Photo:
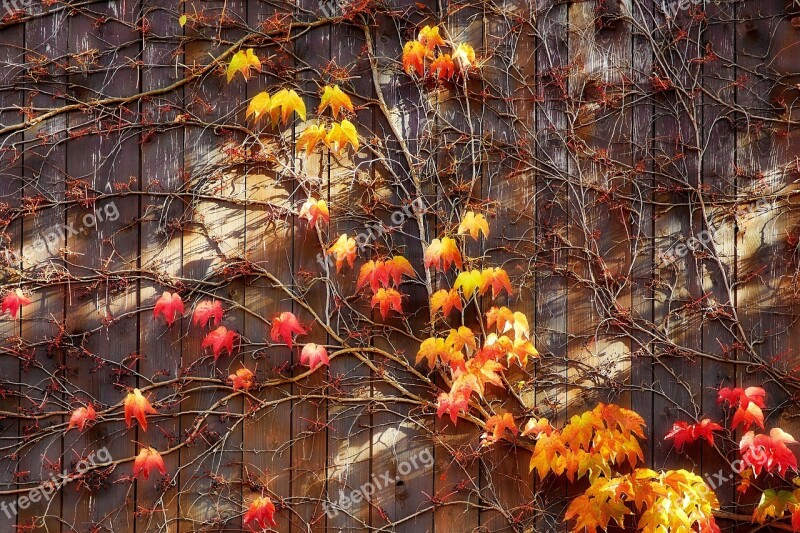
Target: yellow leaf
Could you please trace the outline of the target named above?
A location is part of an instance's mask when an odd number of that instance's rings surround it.
[[[354,109],[353,105],[349,96],[342,91],[338,85],[333,86],[326,86],[324,89],[320,105],[317,113],[320,114],[328,107],[330,107],[334,118],[337,118],[342,108],[344,108],[353,113]]]
[[[474,269],[473,270],[461,272],[457,277],[454,284],[454,289],[459,290],[460,288],[466,300],[470,298],[477,288],[481,286],[483,281],[483,277],[481,271]]]
[[[271,97],[270,110],[271,119],[276,126],[279,123],[287,124],[292,113],[295,111],[302,120],[306,120],[306,107],[301,97],[293,90],[282,89]]]
[[[316,146],[319,142],[326,143],[326,138],[327,132],[324,125],[310,125],[299,135],[297,142],[297,150],[304,149],[307,154],[313,151]]]
[[[259,93],[251,99],[246,112],[246,118],[248,118],[253,114],[256,121],[262,116],[268,114],[271,106],[271,99],[269,94],[265,91]]]
[[[484,237],[489,237],[489,226],[483,214],[477,214],[473,211],[469,211],[464,216],[458,227],[458,234],[462,234],[469,233],[474,240],[478,240],[479,233],[482,233]]]
[[[462,72],[469,70],[469,68],[475,64],[476,59],[475,52],[472,46],[464,43],[458,45],[452,56],[454,62]]]
[[[432,27],[427,25],[419,32],[418,41],[423,45],[424,45],[427,51],[432,51],[437,46],[443,46],[446,44],[442,37],[438,34],[440,29],[438,25]]]
[[[338,123],[333,123],[330,130],[327,135],[326,140],[332,150],[338,153],[349,144],[357,151],[359,147],[358,135],[355,126],[349,120],[345,119]]]
[[[179,17],[179,23],[181,27],[184,27],[186,25],[187,21],[187,16],[188,15],[184,14]]]
[[[245,51],[239,50],[233,56],[227,70],[227,80],[229,84],[237,72],[240,72],[245,79],[248,80],[250,76],[250,69],[255,68],[260,71],[261,63],[259,59],[254,53],[252,48],[249,48]]]

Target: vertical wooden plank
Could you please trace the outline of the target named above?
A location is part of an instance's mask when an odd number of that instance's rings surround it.
[[[88,279],[83,283],[72,284],[67,294],[67,332],[73,337],[66,359],[69,383],[77,386],[103,407],[116,405],[124,398],[125,388],[136,383],[130,379],[138,346],[138,315],[125,313],[138,305],[137,285],[119,274],[106,277],[100,273],[136,268],[138,252],[138,228],[127,224],[139,214],[137,201],[129,201],[117,206],[118,218],[108,217],[101,221],[97,213],[113,212],[109,202],[95,202],[92,198],[115,190],[115,185],[129,184],[129,178],[139,176],[139,148],[137,136],[127,131],[126,124],[139,121],[136,104],[108,110],[108,115],[73,113],[68,118],[73,137],[68,146],[67,172],[73,181],[66,186],[72,199],[84,199],[67,212],[67,224],[92,230],[67,239],[69,272],[74,276]],[[107,3],[90,12],[78,10],[69,19],[69,50],[71,55],[84,54],[72,62],[71,95],[80,100],[133,94],[141,88],[136,69],[125,68],[141,53],[138,40],[130,40],[131,28],[138,23],[141,4],[137,1]],[[84,491],[64,490],[62,531],[85,531],[97,526],[124,532],[134,530],[133,516],[135,487],[126,483],[112,483],[108,478],[103,486]],[[120,420],[99,424],[80,435],[69,433],[65,436],[64,466],[71,465],[101,447],[106,447],[112,459],[125,459],[133,455],[137,429],[127,430]],[[130,474],[132,464],[126,463],[115,471],[115,475]],[[119,47],[117,52],[96,57],[95,51]],[[94,229],[88,222],[97,219]]]
[[[64,290],[62,285],[40,283],[33,295],[30,310],[36,310],[38,317],[32,322],[23,322],[23,338],[32,343],[42,343],[33,352],[35,364],[21,374],[21,382],[26,385],[25,409],[40,413],[64,410],[84,404],[91,399],[78,394],[65,403],[62,387],[64,356],[56,343],[64,317]],[[63,202],[65,198],[66,145],[54,143],[65,136],[66,117],[61,115],[25,132],[25,139],[34,146],[25,153],[26,179],[25,197],[36,198],[43,194],[47,202]],[[25,221],[23,243],[31,246],[23,247],[22,261],[24,269],[33,277],[46,280],[63,269],[64,264],[60,254],[69,230],[64,228],[65,214],[63,206],[57,206],[43,211]],[[39,6],[39,16],[26,22],[26,62],[50,61],[67,53],[66,33],[58,30],[65,22],[65,14]],[[59,430],[45,435],[21,455],[18,471],[30,473],[25,478],[36,486],[62,471],[62,438]],[[18,525],[60,531],[61,495],[60,490],[48,498],[32,503],[25,509],[19,508]],[[38,94],[27,102],[38,108],[59,107],[65,102],[45,94]],[[62,417],[45,418],[38,424],[42,430],[66,420]],[[36,423],[24,421],[20,428],[20,438],[29,433]],[[48,76],[57,73],[57,68],[51,64],[47,68]]]
[[[242,137],[225,125],[231,125],[236,117],[236,110],[245,108],[246,82],[239,73],[230,83],[216,70],[196,84],[186,96],[190,112],[196,114],[199,124],[186,130],[184,167],[193,191],[205,194],[208,200],[194,200],[191,207],[191,221],[184,226],[183,245],[183,275],[195,284],[194,291],[204,288],[200,280],[218,276],[219,284],[214,293],[227,310],[223,326],[241,332],[243,313],[237,304],[242,302],[243,283],[236,275],[236,262],[242,255],[246,230],[244,212],[231,202],[242,200],[246,185]],[[191,414],[181,420],[181,428],[189,445],[181,449],[181,531],[191,531],[207,523],[221,524],[233,528],[241,527],[242,515],[240,478],[241,472],[242,419],[236,416],[243,408],[243,398],[226,387],[205,387],[198,385],[188,391],[180,409]],[[241,22],[246,20],[246,1],[208,1],[204,5],[210,26],[197,28],[204,36],[223,39],[193,41],[186,44],[186,64],[193,66],[206,65],[229,48],[229,43],[242,38]],[[221,356],[216,363],[209,352],[200,348],[205,334],[192,325],[182,344],[183,365],[192,376],[223,379],[242,365],[239,354]],[[205,416],[207,410],[230,413],[234,416]],[[202,293],[187,295],[198,302]],[[248,83],[256,83],[259,75],[255,75]],[[225,267],[232,268],[230,276]]]
[[[174,124],[183,104],[183,91],[179,90],[142,103],[142,120],[151,127],[143,130],[141,148],[142,166],[140,189],[144,193],[140,203],[140,268],[161,278],[175,280],[183,276],[181,231],[176,231],[186,216],[186,204],[175,197],[152,196],[147,193],[183,193],[184,184],[184,157],[174,157],[184,151],[184,133],[181,127],[162,125]],[[179,527],[180,451],[167,452],[182,442],[181,418],[168,410],[146,433],[140,435],[136,453],[144,446],[150,446],[161,452],[168,473],[164,478],[155,472],[149,480],[138,479],[136,492],[137,529],[176,533]],[[182,373],[181,337],[189,326],[188,320],[166,329],[163,318],[152,319],[151,307],[167,288],[149,277],[141,280],[139,290],[140,321],[139,326],[139,350],[142,356],[138,368],[142,377],[137,381],[140,388],[156,385],[150,393],[151,401],[177,399],[168,397],[175,391],[172,387],[158,387],[157,383],[178,378]],[[142,90],[146,92],[166,87],[180,79],[181,73],[174,67],[174,58],[182,32],[174,9],[175,3],[168,0],[147,0],[142,13],[151,31],[143,44]],[[187,312],[191,312],[191,296],[180,290],[184,299]]]
[[[568,93],[566,73],[569,64],[568,47],[568,4],[544,0],[537,1],[537,33],[540,39],[536,55],[538,92],[537,97],[535,153],[543,168],[536,171],[536,243],[542,251],[542,263],[536,274],[536,336],[543,359],[537,369],[539,379],[555,385],[548,387],[538,387],[536,391],[536,403],[540,415],[548,418],[557,428],[566,422],[567,412],[566,398],[568,293],[565,275],[567,255],[564,244],[567,237],[568,182],[571,170],[567,148],[561,133],[567,130],[566,100]],[[562,529],[563,504],[559,503],[565,495],[564,481],[550,478],[540,485],[544,500],[541,508],[548,510],[537,518],[535,529],[539,531],[554,531]]]

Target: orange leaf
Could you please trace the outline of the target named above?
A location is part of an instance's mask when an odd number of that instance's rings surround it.
[[[344,119],[339,123],[334,122],[331,126],[331,128],[326,137],[326,142],[335,153],[340,153],[349,143],[356,152],[359,147],[359,141],[357,132],[355,127],[348,119]]]
[[[424,76],[424,60],[427,53],[426,47],[418,41],[414,40],[406,43],[404,47],[402,59],[404,71],[410,75],[414,70],[420,77]]]
[[[381,315],[384,320],[390,309],[402,314],[402,305],[401,294],[393,288],[381,288],[373,295],[371,302],[372,307],[380,306]]]
[[[342,234],[334,245],[329,248],[326,253],[328,255],[334,255],[336,259],[336,269],[338,273],[346,259],[352,269],[356,255],[356,240],[346,234]]]
[[[310,154],[321,141],[324,145],[327,141],[327,131],[324,125],[308,125],[299,136],[296,145],[298,150],[305,150],[307,154]]]
[[[432,51],[437,46],[444,46],[446,43],[439,33],[440,29],[438,25],[432,27],[427,25],[418,33],[418,41],[425,47],[427,51]]]
[[[514,436],[518,436],[519,431],[511,414],[507,412],[502,415],[494,415],[486,421],[486,430],[481,436],[483,446],[490,445],[495,443],[502,438],[506,430],[510,431]]]
[[[439,79],[448,80],[452,78],[455,72],[455,66],[449,54],[442,54],[435,58],[430,65],[430,74]]]
[[[306,120],[306,108],[302,99],[295,90],[282,89],[272,96],[270,102],[270,113],[272,121],[276,126],[278,123],[287,124],[292,113],[296,113],[302,120]]]
[[[271,108],[271,98],[267,91],[262,91],[252,98],[249,103],[246,112],[246,119],[253,115],[255,120],[257,120],[263,116],[269,116]]]
[[[158,469],[162,476],[167,474],[166,466],[160,453],[152,447],[146,447],[141,449],[134,461],[133,476],[137,477],[141,474],[144,479],[148,479],[153,469]]]
[[[153,313],[153,318],[156,318],[160,314],[164,316],[168,326],[171,326],[174,322],[177,316],[183,316],[184,312],[184,304],[179,294],[165,291],[157,301]]]
[[[87,422],[96,420],[96,411],[91,403],[84,407],[80,407],[74,410],[70,418],[68,426],[68,430],[76,426],[81,432],[84,431]]]
[[[329,211],[325,200],[316,200],[310,198],[303,203],[300,211],[299,218],[308,220],[310,228],[315,227],[317,220],[321,218],[326,225],[329,221]]]
[[[437,415],[440,419],[444,413],[448,413],[454,425],[457,425],[458,415],[461,412],[468,413],[469,405],[469,397],[472,391],[468,388],[452,389],[450,393],[441,393],[438,398]]]
[[[254,53],[252,48],[248,48],[246,51],[240,50],[236,52],[232,58],[227,70],[227,82],[230,83],[237,72],[241,73],[245,80],[248,80],[250,76],[250,69],[254,68],[259,71],[261,67],[261,63],[259,59]]]
[[[526,424],[522,432],[522,436],[527,436],[532,435],[537,437],[543,434],[548,436],[552,433],[553,429],[547,418],[538,418],[540,419],[531,418]]]
[[[492,291],[492,299],[497,298],[498,294],[503,290],[505,290],[509,296],[512,295],[512,287],[508,276],[504,269],[497,267],[490,267],[481,271],[481,283],[480,294],[483,295],[491,285]]]
[[[415,364],[419,364],[424,359],[428,361],[428,366],[431,370],[435,368],[437,359],[445,359],[448,355],[448,351],[444,339],[434,337],[423,340],[417,353]]]
[[[263,530],[268,528],[278,526],[274,519],[275,507],[269,497],[259,497],[251,503],[243,519],[243,525],[254,529]]]
[[[146,414],[157,414],[157,412],[151,405],[148,399],[142,395],[139,389],[135,387],[126,397],[124,404],[124,416],[127,427],[131,427],[132,418],[136,418],[145,433],[147,429],[147,423]]]
[[[454,62],[461,72],[467,72],[475,63],[476,59],[474,49],[470,45],[462,43],[458,45],[452,56]]]
[[[273,323],[271,329],[271,339],[275,342],[283,341],[291,350],[292,347],[292,334],[305,334],[306,330],[301,326],[296,316],[290,312],[283,312],[273,319]]]
[[[233,354],[234,346],[234,342],[237,336],[236,332],[229,330],[224,326],[220,326],[208,333],[201,345],[201,350],[211,346],[214,356],[214,360],[217,361],[223,349],[227,350],[229,356]]]
[[[252,387],[254,380],[254,375],[248,368],[240,368],[235,373],[228,376],[229,381],[231,381],[234,391],[241,389],[247,391]]]
[[[318,109],[318,114],[321,114],[328,107],[330,107],[333,117],[337,118],[342,108],[346,109],[352,113],[354,113],[354,108],[350,98],[347,94],[342,91],[338,85],[326,86],[324,89],[320,105]]]
[[[448,270],[451,264],[455,264],[460,270],[462,267],[462,258],[455,240],[449,237],[445,237],[441,239],[436,238],[430,243],[424,253],[424,264],[427,269],[433,267],[443,271]]]
[[[445,317],[449,315],[454,307],[460,311],[463,310],[461,298],[457,291],[453,289],[448,290],[444,289],[441,289],[432,295],[430,300],[431,310],[431,314],[435,313],[441,308]]]

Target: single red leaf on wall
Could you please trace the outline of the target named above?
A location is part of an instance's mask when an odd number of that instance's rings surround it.
[[[402,298],[400,293],[394,289],[390,288],[381,288],[372,296],[371,305],[373,307],[379,306],[382,318],[385,319],[389,311],[392,310],[402,314]]]
[[[269,497],[259,497],[251,503],[243,519],[243,525],[254,530],[261,530],[278,525],[274,519],[275,507]]]
[[[208,333],[204,339],[201,346],[202,349],[210,347],[214,355],[215,362],[219,357],[223,349],[227,351],[229,356],[233,354],[234,347],[234,343],[237,337],[237,332],[229,330],[224,326],[220,326]]]
[[[680,451],[685,444],[690,444],[702,438],[704,438],[710,445],[714,446],[714,440],[713,431],[720,431],[724,429],[721,425],[713,422],[709,419],[704,419],[696,424],[689,424],[684,421],[678,421],[674,423],[671,431],[666,434],[665,440],[674,440],[675,447]]]
[[[284,342],[291,350],[293,343],[292,334],[302,334],[306,333],[305,329],[301,326],[296,316],[290,312],[283,312],[274,318],[270,333],[271,339],[275,342]]]
[[[152,470],[157,469],[162,475],[166,475],[167,471],[164,461],[160,453],[155,449],[151,447],[146,447],[141,449],[134,461],[133,475],[136,477],[142,476],[145,480],[149,479]]]
[[[173,324],[176,318],[184,315],[184,304],[179,294],[165,291],[157,301],[153,313],[153,317],[156,318],[162,314],[169,327]]]
[[[200,325],[201,328],[206,326],[212,318],[214,322],[213,325],[219,325],[222,320],[224,312],[220,301],[202,300],[204,301],[199,302],[195,308],[192,321],[196,325]]]
[[[304,346],[301,352],[301,364],[308,365],[311,371],[322,365],[329,365],[329,359],[327,351],[325,347],[314,343],[309,343]]]
[[[32,301],[22,293],[20,289],[16,289],[8,292],[3,299],[0,308],[0,315],[8,311],[12,318],[17,318],[19,310],[25,305],[29,305]]]
[[[96,420],[96,412],[91,402],[86,406],[75,409],[71,415],[68,426],[68,430],[76,426],[81,432],[83,432],[88,422]]]
[[[144,431],[147,432],[147,414],[157,414],[157,412],[151,405],[148,399],[144,396],[138,388],[134,388],[127,396],[124,402],[124,415],[127,428],[131,427],[132,418],[136,418]]]

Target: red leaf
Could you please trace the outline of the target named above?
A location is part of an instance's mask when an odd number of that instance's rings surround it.
[[[514,436],[518,436],[519,431],[511,414],[507,412],[502,415],[494,415],[486,421],[486,431],[481,436],[483,446],[493,444],[502,438],[506,430],[509,430]]]
[[[748,387],[744,389],[738,387],[732,389],[727,387],[719,390],[718,403],[726,402],[729,406],[737,408],[732,420],[732,425],[734,429],[743,424],[744,430],[748,430],[753,423],[764,429],[764,416],[762,410],[765,406],[765,392],[763,388],[757,387]]]
[[[713,446],[714,442],[713,431],[720,431],[724,429],[721,425],[713,422],[709,419],[703,419],[697,424],[689,424],[684,421],[679,421],[674,423],[671,431],[665,436],[665,440],[674,439],[675,447],[680,451],[685,444],[690,444],[704,437],[708,443]]]
[[[251,503],[248,510],[245,514],[243,520],[243,525],[248,526],[255,530],[258,529],[265,529],[269,527],[274,527],[278,524],[274,521],[275,507],[269,497],[259,497]]]
[[[282,312],[280,315],[274,318],[270,334],[273,341],[277,343],[281,341],[291,349],[292,347],[292,334],[306,334],[305,330],[300,324],[296,316],[290,312]]]
[[[22,306],[30,304],[31,300],[22,293],[20,289],[16,289],[12,291],[9,291],[3,299],[0,308],[0,315],[8,311],[12,318],[17,318],[18,312]]]
[[[311,371],[322,365],[329,365],[329,359],[327,351],[325,347],[314,343],[309,343],[304,346],[301,352],[301,364],[309,366]]]
[[[224,312],[220,301],[203,300],[197,304],[194,312],[192,321],[195,325],[199,324],[202,327],[206,327],[210,319],[214,318],[214,325],[219,325],[222,320]]]
[[[74,410],[70,418],[68,426],[68,430],[76,426],[80,431],[84,431],[87,422],[96,420],[96,411],[91,403],[84,407],[80,407]]]
[[[456,390],[454,390],[449,393],[440,393],[438,400],[437,416],[441,418],[444,413],[448,413],[454,425],[457,425],[458,415],[462,411],[466,413],[469,407],[469,398],[472,392],[469,387],[461,387]]]
[[[783,477],[789,469],[797,470],[797,460],[794,454],[785,444],[796,443],[795,438],[778,428],[773,428],[768,435],[763,434],[755,435],[752,431],[748,431],[742,438],[740,442],[740,451],[743,461],[752,467],[757,476],[764,470],[768,472],[778,471]]]
[[[163,459],[160,453],[152,447],[147,447],[141,449],[134,462],[133,475],[137,478],[141,473],[144,480],[148,479],[153,469],[157,469],[162,475],[166,475],[167,470]]]
[[[202,342],[201,350],[211,346],[214,356],[214,360],[217,361],[223,349],[227,350],[229,356],[233,354],[234,346],[234,342],[237,336],[236,332],[229,330],[224,326],[220,326],[209,333]]]
[[[142,395],[139,389],[135,387],[127,396],[124,402],[124,417],[128,428],[131,428],[131,422],[134,417],[138,420],[141,427],[146,433],[147,427],[147,423],[146,414],[157,414],[157,412],[151,405],[148,399]]]
[[[168,325],[170,326],[175,322],[176,316],[183,316],[184,312],[184,304],[180,296],[176,293],[165,291],[156,303],[153,313],[153,317],[156,318],[159,314],[163,315]]]

